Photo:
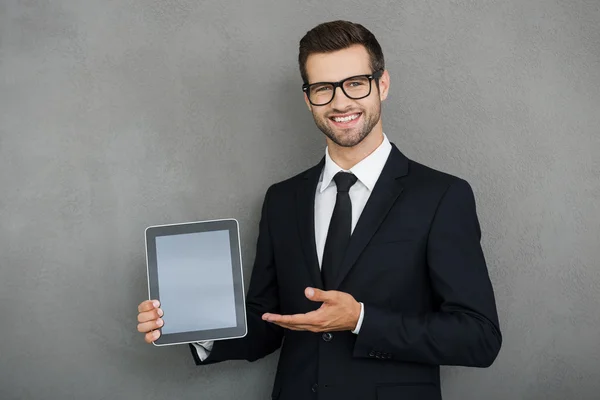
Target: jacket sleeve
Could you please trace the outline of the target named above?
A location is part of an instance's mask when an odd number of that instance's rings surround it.
[[[246,300],[246,304],[248,331],[245,337],[231,340],[215,341],[208,357],[204,361],[200,360],[193,345],[190,346],[196,365],[210,364],[227,360],[234,360],[238,359],[251,361],[255,361],[277,350],[281,345],[283,334],[283,329],[275,324],[271,324],[262,320],[262,315],[267,312],[272,313],[280,313],[279,305],[278,286],[269,222],[269,198],[272,191],[271,187],[267,192],[262,208],[257,245],[256,256]]]
[[[405,315],[365,304],[364,321],[354,349],[354,357],[377,358],[440,365],[455,365],[481,367],[489,367],[498,355],[502,341],[494,295],[482,249],[480,243],[481,233],[472,189],[466,181],[457,179],[446,191],[439,204],[430,228],[427,246],[427,260],[432,289],[440,304],[435,311],[418,315]]]

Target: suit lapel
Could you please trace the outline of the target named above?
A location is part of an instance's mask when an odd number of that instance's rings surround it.
[[[345,257],[341,265],[332,288],[332,290],[337,290],[383,221],[391,208],[403,190],[403,187],[398,179],[408,173],[408,159],[399,151],[395,145],[392,145],[392,149],[389,157],[362,213],[352,234]]]
[[[320,175],[324,165],[324,158],[320,163],[316,166],[307,171],[299,185],[296,198],[297,220],[299,231],[301,244],[306,261],[306,265],[309,271],[314,287],[323,289],[323,285],[318,260],[316,248],[314,216],[315,198],[316,190]]]

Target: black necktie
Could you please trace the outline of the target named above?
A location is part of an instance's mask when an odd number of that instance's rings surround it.
[[[328,231],[323,255],[322,266],[322,274],[324,286],[326,290],[333,284],[346,250],[351,234],[352,210],[352,206],[349,194],[349,189],[357,182],[357,177],[351,173],[339,172],[333,177],[337,187],[337,194],[335,206],[330,223]]]

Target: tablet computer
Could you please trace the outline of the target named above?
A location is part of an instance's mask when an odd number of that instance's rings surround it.
[[[149,299],[159,299],[164,315],[160,338],[153,343],[157,346],[180,344],[209,340],[220,340],[244,337],[247,333],[247,325],[238,220],[232,219],[216,220],[149,226],[145,231],[147,270]]]

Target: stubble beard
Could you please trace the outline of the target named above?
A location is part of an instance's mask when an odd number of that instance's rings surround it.
[[[370,133],[379,121],[381,112],[381,103],[377,107],[372,110],[364,110],[357,111],[362,113],[361,117],[363,120],[361,125],[356,127],[345,129],[330,126],[330,120],[328,116],[318,116],[313,113],[313,117],[318,128],[333,142],[338,146],[347,148],[356,146],[362,142]],[[345,114],[341,112],[339,113],[334,110],[331,114]]]

